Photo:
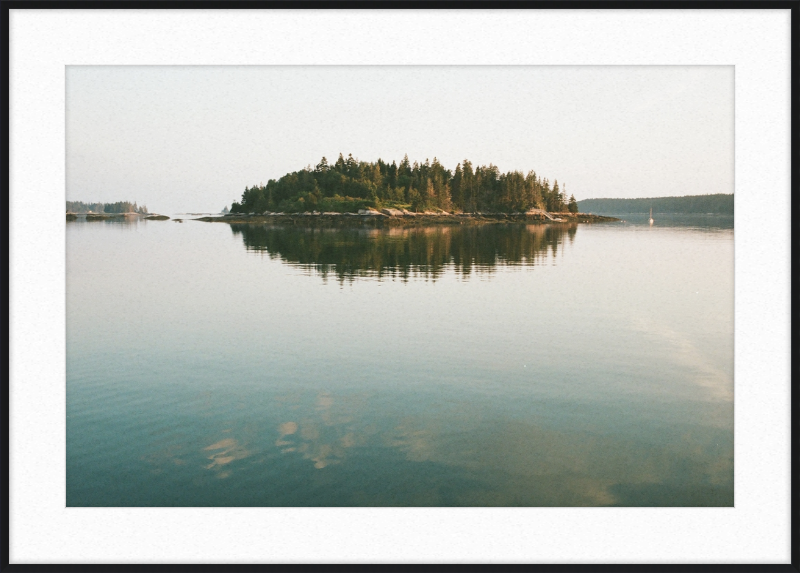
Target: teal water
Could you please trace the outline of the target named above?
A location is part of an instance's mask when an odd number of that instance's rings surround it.
[[[185,221],[77,222],[67,223],[67,476],[67,506],[733,506],[733,219],[673,219],[667,224],[523,225],[410,229],[309,229]]]

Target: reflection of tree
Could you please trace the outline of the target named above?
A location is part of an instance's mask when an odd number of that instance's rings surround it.
[[[497,225],[475,226],[439,226],[422,228],[358,229],[306,228],[231,224],[232,233],[241,235],[247,250],[266,251],[271,258],[279,258],[287,262],[314,269],[325,277],[332,272],[341,280],[352,280],[358,276],[399,277],[405,280],[413,274],[435,279],[450,265],[463,275],[468,276],[474,268],[477,272],[490,272],[498,265],[534,265],[550,254],[555,255],[566,234],[572,240],[576,232],[576,225]]]

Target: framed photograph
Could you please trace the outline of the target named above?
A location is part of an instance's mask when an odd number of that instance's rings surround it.
[[[8,24],[9,119],[10,343],[7,563],[746,563],[792,567],[791,546],[790,214],[791,6],[765,10],[32,10],[12,4],[3,14]]]

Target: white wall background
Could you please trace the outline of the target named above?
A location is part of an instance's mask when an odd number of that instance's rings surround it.
[[[10,333],[10,528],[11,563],[243,562],[789,562],[789,373],[790,11],[399,11],[104,11],[12,10],[10,24]],[[735,402],[736,437],[735,508],[410,509],[65,509],[64,284],[65,106],[65,66],[98,65],[422,65],[700,65],[735,66],[736,335]],[[560,168],[552,167],[552,176],[561,179]]]

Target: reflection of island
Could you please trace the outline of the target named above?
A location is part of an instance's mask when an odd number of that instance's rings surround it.
[[[551,254],[555,255],[565,236],[572,242],[578,225],[441,226],[417,228],[363,229],[347,229],[271,226],[231,224],[234,235],[241,235],[247,250],[266,251],[271,258],[279,258],[289,263],[314,269],[325,277],[331,272],[342,280],[365,276],[407,278],[412,275],[420,275],[436,279],[450,264],[465,277],[474,269],[478,272],[490,272],[497,265],[535,265]]]

